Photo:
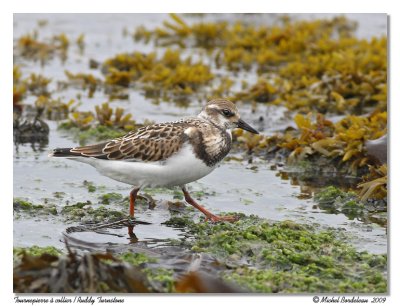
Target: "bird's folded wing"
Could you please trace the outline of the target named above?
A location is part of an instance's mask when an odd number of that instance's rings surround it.
[[[76,155],[113,160],[126,160],[149,161],[161,161],[166,159],[180,150],[186,138],[184,131],[186,127],[182,125],[162,124],[157,124],[141,128],[135,132],[131,132],[124,136],[110,141],[97,144],[73,148],[69,151]]]

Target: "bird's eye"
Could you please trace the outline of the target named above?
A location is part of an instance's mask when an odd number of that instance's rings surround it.
[[[233,116],[234,114],[228,109],[223,109],[222,112],[224,116],[229,117]]]

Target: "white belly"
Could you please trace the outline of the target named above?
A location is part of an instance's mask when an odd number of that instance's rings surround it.
[[[196,158],[190,145],[185,145],[181,150],[163,163],[157,162],[135,162],[107,160],[83,157],[71,158],[71,159],[87,163],[93,166],[103,175],[118,181],[129,184],[136,187],[165,187],[180,186],[197,180],[207,175],[215,169],[215,167],[209,167],[203,162]]]

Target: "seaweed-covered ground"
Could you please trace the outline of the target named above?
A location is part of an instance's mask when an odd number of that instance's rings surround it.
[[[386,14],[317,15],[239,14],[140,14],[130,15],[16,14],[14,20],[14,85],[13,90],[14,126],[14,292],[216,292],[305,293],[329,292],[352,293],[387,293],[387,172],[386,149],[387,118],[386,83]],[[143,190],[137,206],[136,219],[133,224],[127,219],[130,187],[101,176],[91,167],[70,161],[48,159],[47,154],[52,148],[74,146],[116,137],[150,123],[174,120],[197,113],[204,102],[213,97],[226,97],[237,103],[244,119],[262,132],[259,136],[235,130],[233,150],[213,174],[189,185],[192,195],[213,212],[237,215],[237,223],[208,224],[197,211],[185,205],[180,190],[159,188]],[[128,235],[127,225],[134,225],[134,235]]]

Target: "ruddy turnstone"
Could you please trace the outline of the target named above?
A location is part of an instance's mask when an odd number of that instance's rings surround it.
[[[134,218],[134,207],[135,199],[140,189],[144,187],[164,187],[181,186],[186,202],[192,205],[203,213],[207,220],[214,222],[222,220],[232,221],[232,218],[214,215],[196,202],[187,191],[185,184],[195,181],[207,175],[214,170],[231,149],[232,138],[231,129],[240,128],[258,134],[256,130],[240,119],[237,107],[230,101],[223,99],[216,99],[208,102],[197,117],[191,117],[172,122],[162,123],[146,126],[115,139],[97,144],[72,148],[56,148],[49,156],[62,157],[86,163],[96,168],[99,173],[115,180],[132,185],[133,189],[130,193],[130,216]]]

